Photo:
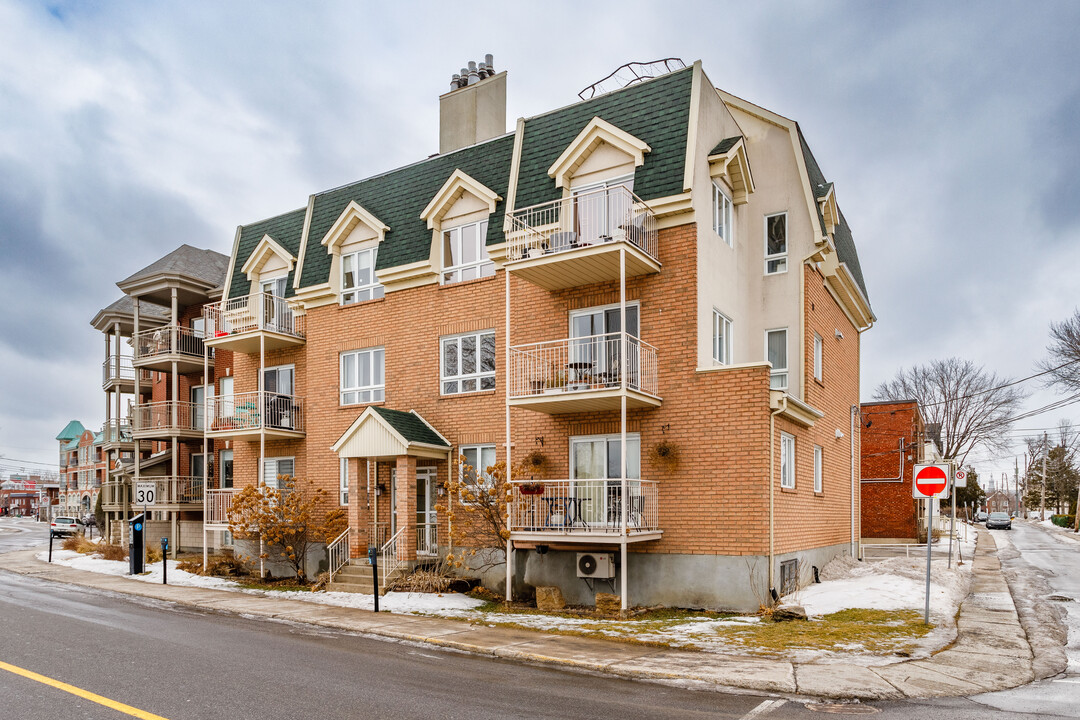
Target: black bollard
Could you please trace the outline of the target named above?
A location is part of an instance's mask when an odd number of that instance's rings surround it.
[[[50,564],[52,560],[53,542],[54,532],[50,529],[49,538],[49,552],[48,561]]]
[[[163,584],[167,584],[167,561],[168,539],[167,537],[162,537],[160,543],[161,541],[163,572]]]

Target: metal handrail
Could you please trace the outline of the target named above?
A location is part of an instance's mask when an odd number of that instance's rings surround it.
[[[203,333],[192,328],[175,325],[169,325],[140,332],[133,337],[134,350],[133,361],[160,356],[177,355],[202,360],[204,352]],[[205,348],[210,360],[214,357],[213,348]]]
[[[134,381],[135,375],[135,371],[132,362],[132,356],[121,355],[118,359],[114,354],[107,359],[102,363],[103,379],[102,384],[104,386],[115,380],[125,380]]]
[[[418,555],[438,555],[438,528],[437,523],[418,523],[416,526],[416,535],[417,551]]]
[[[381,558],[384,582],[386,578],[390,577],[392,573],[405,567],[405,559],[401,557],[403,548],[399,548],[399,541],[403,536],[407,528],[402,526],[393,536],[381,549]]]
[[[301,338],[305,338],[305,316],[297,313],[286,299],[264,292],[260,292],[225,300],[204,306],[203,311],[209,339],[221,338],[229,335],[257,331],[267,331]]]
[[[633,244],[654,259],[658,259],[658,236],[655,213],[626,186],[615,186],[583,192],[552,201],[518,209],[511,215],[506,260],[508,264],[540,257],[551,256],[585,247],[623,241]]]
[[[512,481],[513,490],[508,503],[510,532],[536,532],[556,534],[587,534],[607,536],[623,534],[622,479],[569,479],[571,480]],[[658,482],[636,479],[625,479],[629,502],[626,513],[627,535],[659,531]]]
[[[340,535],[327,546],[329,569],[329,581],[332,581],[335,574],[343,567],[348,564],[351,558],[350,553],[350,545],[349,540],[351,528],[346,528]]]
[[[266,428],[305,432],[304,398],[267,391],[250,392],[216,396],[210,400],[210,419],[209,430],[214,431],[245,430]]]
[[[205,404],[184,401],[160,401],[156,402],[132,405],[130,419],[133,431],[137,432],[157,429],[162,430],[177,430],[200,431],[204,429],[206,410]],[[176,421],[172,420],[174,407],[176,411]]]
[[[627,333],[612,333],[514,346],[510,347],[509,394],[512,399],[544,394],[617,388],[624,387],[656,396],[658,391],[657,377],[658,373],[657,352],[655,347]]]
[[[228,511],[231,505],[233,495],[235,491],[232,487],[223,489],[209,489],[205,491],[204,512],[204,523],[208,525],[229,526]]]

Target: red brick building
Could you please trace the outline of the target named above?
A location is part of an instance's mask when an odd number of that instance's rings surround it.
[[[932,445],[917,400],[866,402],[861,405],[861,481],[862,535],[866,542],[914,542],[919,538],[925,512],[923,503],[913,499],[913,464],[935,461]]]
[[[233,351],[235,386],[219,387],[206,437],[234,451],[236,485],[273,484],[284,473],[313,481],[331,493],[328,505],[348,508],[353,558],[375,544],[395,562],[409,567],[444,555],[460,499],[444,497],[443,486],[462,456],[480,469],[539,449],[546,459],[543,472],[512,478],[505,575],[485,575],[489,586],[559,585],[570,602],[592,602],[595,588],[621,592],[625,603],[756,609],[771,588],[787,593],[832,557],[854,552],[859,540],[859,336],[873,321],[851,232],[796,122],[718,90],[697,65],[519,122],[505,135],[505,73],[488,73],[441,96],[441,153],[415,164],[308,197],[305,207],[238,228],[221,302],[206,307],[207,348]],[[207,526],[224,530],[224,487],[207,504]],[[660,445],[679,448],[678,464],[659,459]],[[544,486],[534,496],[520,491],[524,481]]]

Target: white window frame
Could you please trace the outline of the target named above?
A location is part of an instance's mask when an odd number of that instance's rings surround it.
[[[220,488],[225,489],[225,483],[227,479],[229,483],[228,488],[234,487],[235,481],[235,462],[233,449],[223,449],[219,451],[219,461],[220,467],[218,473],[218,484]],[[226,467],[227,463],[231,469],[228,479],[226,476]]]
[[[823,339],[816,331],[814,334],[813,367],[814,379],[819,382],[823,382]]]
[[[795,475],[795,452],[796,446],[795,437],[781,430],[780,457],[781,488],[788,489],[795,489],[796,478]]]
[[[814,493],[823,493],[823,447],[818,445],[814,445]]]
[[[715,363],[722,365],[732,364],[733,360],[732,333],[733,325],[732,320],[715,308],[713,308],[712,321],[712,356]]]
[[[493,443],[462,445],[458,447],[458,470],[461,487],[459,494],[459,501],[465,505],[476,504],[467,500],[464,494],[467,485],[474,487],[476,491],[485,490],[491,487],[491,479],[487,472],[486,468],[494,465],[497,460],[497,445]],[[465,469],[466,465],[472,467],[475,474],[471,477],[467,476]],[[484,463],[484,457],[486,453],[490,457],[491,463]],[[475,460],[470,462],[468,457],[470,453],[475,453]],[[459,460],[462,456],[466,457],[465,461]]]
[[[578,480],[588,480],[621,481],[621,476],[608,474],[608,465],[611,459],[608,455],[613,441],[621,441],[621,433],[571,436],[569,446],[569,455],[568,459],[571,479]],[[604,477],[598,478],[577,478],[577,471],[574,459],[575,445],[603,441],[605,450]],[[627,480],[640,480],[641,470],[641,444],[640,433],[630,432],[626,433],[627,441]],[[636,447],[637,458],[636,463],[632,460]],[[633,464],[637,464],[637,473],[632,470]],[[621,466],[621,456],[619,460]]]
[[[384,297],[384,289],[377,279],[375,270],[376,266],[378,247],[372,247],[341,254],[340,260],[340,279],[341,287],[339,303],[343,306]],[[352,258],[354,267],[353,271],[355,275],[360,267],[361,256],[370,256],[370,283],[346,287],[346,259]]]
[[[712,207],[712,227],[715,233],[730,247],[734,248],[734,206],[732,201],[725,190],[715,180],[711,183],[713,188]]]
[[[380,403],[385,401],[385,347],[373,347],[339,353],[339,406]],[[361,357],[366,355],[369,359],[369,378],[360,378]],[[346,378],[346,366],[348,357],[353,359],[354,378]],[[364,380],[368,380],[368,384],[363,384]],[[355,385],[349,384],[355,380]],[[376,382],[377,377],[381,382]]]
[[[442,267],[441,280],[442,284],[453,284],[459,282],[493,276],[495,272],[494,262],[489,258],[486,243],[489,221],[486,219],[441,229]],[[454,256],[462,257],[461,239],[464,228],[476,227],[476,260],[452,266],[450,262]],[[450,258],[446,257],[447,242],[451,245]]]
[[[782,367],[773,366],[771,370],[770,383],[770,389],[775,390],[787,390],[789,387],[789,358],[790,354],[788,340],[787,336],[788,328],[777,328],[765,331],[765,358],[771,362],[769,359],[769,338],[772,333],[784,333],[785,365]]]
[[[763,245],[765,257],[764,258],[764,271],[766,275],[781,274],[787,272],[787,262],[790,243],[790,229],[787,216],[787,211],[764,216],[764,222]],[[771,218],[784,216],[784,229],[785,235],[783,252],[769,254],[769,222]],[[770,263],[776,263],[776,268],[770,271]]]
[[[441,337],[439,343],[440,395],[455,395],[494,390],[496,386],[496,367],[495,330],[485,330],[456,335]],[[475,372],[469,373],[461,373],[463,341],[467,338],[474,338],[476,355]],[[492,340],[492,370],[482,370],[483,363],[481,350],[484,336],[490,336]],[[447,374],[446,361],[446,347],[451,344],[456,347],[458,372],[452,375]],[[463,389],[467,383],[473,383],[472,389]],[[446,389],[451,382],[455,385],[453,389]]]
[[[279,475],[288,475],[295,478],[295,457],[291,456],[283,456],[279,457],[268,457],[263,459],[261,469],[263,474],[262,481],[264,486],[279,489],[278,478]],[[266,469],[269,463],[274,463],[275,471],[272,477],[267,477]],[[286,462],[291,463],[292,467],[292,471],[288,473],[282,473],[282,464]]]
[[[342,506],[348,506],[349,502],[349,490],[350,482],[348,464],[349,458],[340,458],[339,465],[339,504]]]

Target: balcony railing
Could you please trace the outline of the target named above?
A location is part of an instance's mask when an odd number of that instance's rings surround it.
[[[177,355],[202,361],[204,349],[203,333],[188,327],[171,325],[140,332],[134,338],[134,362],[164,356]],[[213,349],[209,348],[209,357],[213,359]]]
[[[507,249],[507,262],[512,262],[553,255],[585,247],[620,241],[629,242],[654,259],[658,259],[658,238],[655,215],[648,206],[623,185],[589,191],[553,201],[516,210],[511,217],[511,231]]]
[[[210,431],[217,432],[267,429],[304,432],[304,398],[266,391],[217,396],[212,399]]]
[[[582,391],[611,389],[624,387],[656,396],[657,392],[657,357],[656,348],[626,333],[604,334],[510,347],[509,392],[511,398]]]
[[[204,430],[207,407],[202,404],[182,401],[162,401],[131,406],[132,429],[134,433],[141,433],[155,430],[187,432],[200,432]],[[172,419],[175,407],[176,420]]]
[[[416,549],[417,555],[424,556],[433,556],[438,554],[437,523],[418,523],[416,526]]]
[[[564,534],[621,535],[623,524],[622,481],[615,479],[535,481],[514,481],[509,503],[509,526],[510,532]],[[628,479],[626,485],[629,502],[625,508],[627,535],[659,532],[658,489],[655,481]]]
[[[104,422],[102,428],[103,443],[111,443],[132,442],[131,426],[127,419],[111,419]]]
[[[210,489],[205,492],[204,525],[228,526],[228,512],[235,491],[232,487],[225,489]]]
[[[256,293],[245,296],[232,298],[203,307],[209,339],[215,339],[230,335],[259,331],[271,332],[298,338],[305,338],[305,319],[303,315],[296,314],[286,299],[266,293]]]
[[[124,381],[134,383],[135,373],[131,356],[111,356],[102,363],[103,379],[103,386],[107,385],[115,381]]]

